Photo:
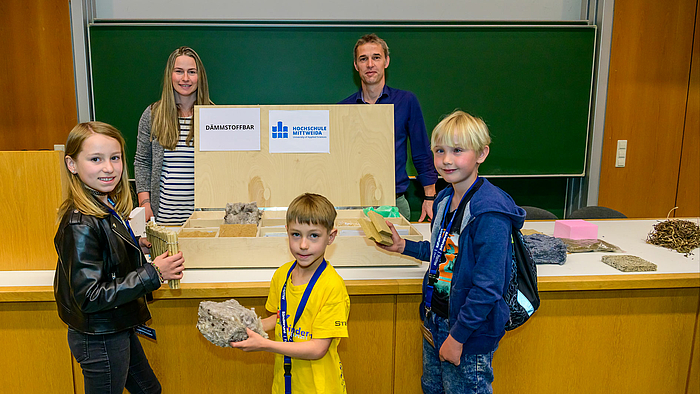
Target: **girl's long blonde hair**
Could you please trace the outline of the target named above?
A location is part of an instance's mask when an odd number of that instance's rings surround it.
[[[151,140],[156,139],[165,148],[172,150],[176,148],[179,137],[179,126],[177,109],[172,82],[172,75],[177,57],[182,56],[189,56],[195,60],[198,76],[196,105],[212,105],[213,103],[209,97],[208,83],[205,69],[199,55],[192,49],[188,47],[182,46],[171,53],[168,59],[164,74],[161,99],[152,105],[152,117]],[[186,140],[187,145],[193,146],[194,128],[194,120],[193,118],[192,126]]]
[[[127,219],[133,207],[131,192],[128,182],[128,171],[125,162],[125,141],[120,132],[112,126],[102,122],[94,121],[79,124],[74,127],[69,134],[65,147],[65,154],[76,161],[83,148],[84,141],[93,134],[99,134],[113,138],[119,142],[121,150],[121,158],[123,166],[121,177],[113,190],[108,195],[117,205],[113,208],[122,218]],[[67,164],[64,159],[64,166],[69,182],[68,196],[59,209],[59,221],[68,210],[75,209],[86,215],[90,215],[102,218],[109,214],[104,207],[92,194],[77,174],[73,174],[68,168]]]

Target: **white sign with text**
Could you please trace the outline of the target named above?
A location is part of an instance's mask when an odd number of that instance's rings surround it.
[[[199,151],[260,151],[260,137],[261,133],[260,122],[260,108],[199,108]]]

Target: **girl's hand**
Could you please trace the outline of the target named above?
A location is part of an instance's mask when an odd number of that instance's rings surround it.
[[[230,344],[233,348],[237,348],[242,350],[246,352],[251,352],[258,351],[267,349],[266,348],[265,344],[271,340],[265,338],[253,331],[248,328],[246,328],[248,339],[238,342],[231,342]]]
[[[439,354],[440,361],[446,361],[451,363],[456,366],[460,365],[461,354],[462,352],[463,344],[456,341],[450,334],[442,345],[440,349]]]
[[[387,220],[386,222],[392,232],[392,237],[393,245],[388,246],[377,243],[375,244],[380,248],[390,252],[403,253],[405,246],[405,240],[399,236],[397,231],[394,226],[391,222]]]
[[[141,248],[145,248],[147,249],[151,248],[152,245],[151,244],[146,237],[140,237],[139,240],[139,245]]]
[[[184,269],[184,258],[182,252],[178,252],[178,253],[172,256],[168,256],[168,252],[166,252],[161,255],[156,257],[152,264],[158,267],[162,274],[164,280],[182,279],[183,275],[182,272]]]

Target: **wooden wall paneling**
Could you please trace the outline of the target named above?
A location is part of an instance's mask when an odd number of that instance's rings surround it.
[[[156,300],[150,307],[153,317],[151,326],[156,329],[159,341],[141,340],[149,360],[162,385],[165,392],[191,392],[195,387],[198,393],[262,393],[271,391],[273,374],[274,356],[267,352],[248,353],[228,348],[218,348],[207,341],[196,328],[198,303],[202,300],[192,299],[176,300]],[[393,393],[394,339],[394,321],[395,295],[381,296],[351,296],[351,309],[349,329],[349,337],[340,341],[339,352],[343,366],[348,392]],[[243,306],[252,307],[260,314],[267,315],[264,311],[265,298],[236,298]],[[82,376],[77,365],[76,393],[83,392]]]
[[[687,374],[690,364],[693,330],[697,317],[697,304],[700,300],[697,288],[691,289],[664,289],[563,292],[541,292],[542,304],[537,313],[523,326],[505,335],[494,358],[494,392],[513,393],[628,393],[633,394],[680,393],[685,391]]]
[[[0,228],[0,237],[3,241],[3,245],[0,249],[0,270],[37,270],[56,269],[56,255],[53,240],[57,227],[57,210],[63,200],[62,175],[63,152],[55,151],[22,151],[20,152],[0,152],[0,178],[2,182],[0,189],[0,220],[3,224]]]
[[[36,1],[3,0],[0,15],[0,32],[5,57],[3,78],[0,78],[0,89],[3,93],[0,104],[4,111],[3,122],[0,122],[0,150],[53,149],[53,144],[64,144],[69,131],[77,123],[77,118],[69,9],[69,1],[63,0]]]
[[[387,394],[394,393],[393,379],[395,335],[395,313],[396,295],[391,295],[351,296],[350,318],[348,323],[349,337],[340,341],[338,351],[342,363],[348,393],[366,393]]]
[[[4,393],[73,393],[73,381],[71,367],[71,356],[67,341],[67,327],[59,320],[55,302],[40,302],[0,303],[0,348],[2,352],[0,356],[0,390]]]
[[[683,139],[676,204],[679,208],[675,213],[677,217],[685,217],[700,216],[700,29],[698,24],[700,20],[700,5],[696,9],[694,38],[691,69],[687,103],[685,115],[685,125]]]
[[[700,302],[696,314],[696,316],[693,345],[692,349],[691,363],[687,377],[687,385],[686,394],[700,394]]]
[[[165,393],[192,392],[203,393],[265,393],[271,391],[274,361],[274,355],[266,352],[247,353],[231,348],[221,348],[212,344],[203,337],[196,327],[199,299],[180,299],[176,300],[158,300],[149,305],[153,318],[151,326],[156,329],[158,342],[140,338],[150,363],[160,381]],[[266,298],[236,298],[246,308],[254,307],[258,314],[267,316],[264,306]]]
[[[422,296],[414,294],[397,296],[396,328],[395,373],[395,388],[394,392],[398,394],[418,394],[422,393],[421,386],[422,364],[422,349],[423,341],[420,327],[421,323],[419,316],[419,306]]]
[[[675,204],[675,200],[690,67],[696,0],[674,0],[663,2],[652,0],[620,0],[615,3],[604,142],[601,169],[600,191],[598,204],[618,210],[630,217],[664,217]],[[615,168],[616,140],[627,140],[626,168]]]

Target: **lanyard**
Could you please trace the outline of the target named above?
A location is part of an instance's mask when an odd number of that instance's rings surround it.
[[[128,221],[123,220],[112,208],[116,205],[115,204],[112,199],[108,196],[107,200],[113,207],[108,206],[107,207],[110,213],[111,214],[116,218],[126,227],[135,245],[138,246],[139,244],[130,226]]]
[[[439,262],[444,252],[444,248],[455,218],[458,214],[459,208],[465,201],[469,201],[481,184],[481,179],[478,177],[463,196],[449,223],[445,227],[445,219],[450,208],[452,199],[454,195],[454,189],[448,198],[446,207],[442,219],[440,232],[433,247],[428,275],[428,281],[425,292],[424,304],[427,311],[431,311],[432,297],[435,284],[439,276],[438,274]]]
[[[295,260],[288,272],[287,276],[281,291],[280,306],[280,316],[281,334],[283,342],[293,342],[294,329],[303,312],[309,297],[314,286],[320,276],[327,266],[325,259],[324,259],[314,273],[305,290],[296,311],[295,316],[291,330],[291,337],[288,336],[287,311],[287,306],[286,287],[292,272],[297,263]],[[291,357],[284,355],[284,362],[285,394],[291,394]]]

